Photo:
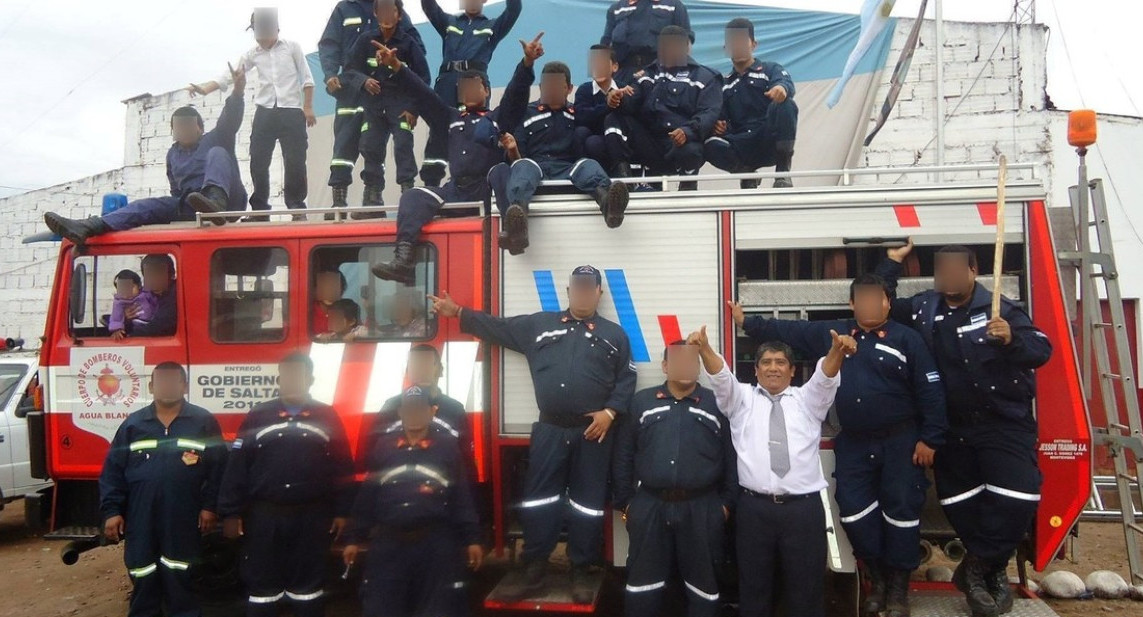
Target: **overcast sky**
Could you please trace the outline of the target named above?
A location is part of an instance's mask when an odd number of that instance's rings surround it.
[[[308,0],[206,0],[158,2],[154,0],[75,1],[0,0],[0,135],[0,196],[55,184],[120,167],[123,162],[124,100],[145,92],[158,94],[216,76],[226,63],[254,44],[245,29],[252,6],[278,5],[283,38],[298,40],[307,52],[313,51],[335,2]],[[1143,100],[1143,71],[1138,70],[1138,27],[1143,9],[1135,0],[1039,0],[1036,19],[1050,27],[1048,92],[1059,108],[1092,107],[1102,112],[1139,116]],[[945,19],[968,21],[1006,21],[1012,13],[1012,0],[945,0]],[[761,5],[857,13],[863,0],[736,0]],[[921,0],[898,0],[894,16],[914,17]],[[423,21],[417,0],[405,0],[415,21]],[[440,0],[446,10],[456,9],[458,0]],[[929,18],[935,2],[929,1]]]

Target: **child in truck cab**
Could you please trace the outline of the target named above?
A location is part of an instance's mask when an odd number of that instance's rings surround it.
[[[128,337],[151,336],[171,336],[177,331],[177,318],[176,273],[174,261],[168,254],[151,254],[144,257],[141,261],[143,289],[153,300],[153,306],[148,321],[136,321],[143,313],[137,304],[125,305],[123,312],[124,319],[122,328],[116,329],[109,327],[113,341],[122,341]]]
[[[158,298],[153,294],[143,288],[142,280],[138,274],[129,269],[124,269],[117,274],[114,280],[116,290],[107,326],[109,331],[113,332],[125,329],[127,320],[126,314],[129,310],[135,316],[129,321],[134,325],[145,325],[149,323],[157,308]]]
[[[360,337],[368,335],[368,328],[362,323],[360,306],[353,300],[346,298],[342,298],[333,303],[328,309],[328,331],[316,335],[317,340],[321,342],[350,342]]]
[[[317,334],[322,334],[329,331],[329,311],[333,304],[342,298],[347,288],[347,281],[344,275],[335,267],[330,266],[320,270],[314,275],[313,292],[314,300],[311,315],[311,331]]]

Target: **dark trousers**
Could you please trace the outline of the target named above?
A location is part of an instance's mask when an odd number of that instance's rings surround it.
[[[126,525],[125,561],[133,586],[127,617],[158,617],[161,613],[173,617],[199,617],[201,610],[190,580],[189,569],[198,558],[200,550],[200,533],[198,527],[199,505],[195,503],[171,503],[176,500],[157,487],[145,486],[138,488],[132,488],[125,517]]]
[[[416,242],[424,226],[439,214],[446,203],[471,202],[488,203],[490,190],[487,180],[483,178],[467,179],[452,178],[441,187],[415,187],[401,195],[397,216],[397,241],[412,243]],[[480,209],[453,209],[444,211],[448,217],[475,216],[480,215]],[[463,188],[458,182],[464,182]]]
[[[430,125],[429,137],[424,150],[424,159],[420,172],[420,178],[428,186],[438,186],[445,176],[448,164],[448,128],[446,123],[442,123],[436,127]],[[434,90],[441,99],[451,107],[455,108],[459,105],[457,87],[460,74],[455,71],[446,71],[442,70],[434,83]]]
[[[360,142],[362,135],[362,128],[365,122],[362,94],[344,87],[335,94],[337,102],[335,113],[333,155],[330,166],[329,187],[348,187],[352,182],[353,171],[360,152]],[[377,169],[367,160],[360,176],[364,182],[367,177],[384,177],[384,168],[383,164]]]
[[[605,139],[611,161],[640,164],[654,175],[694,175],[704,164],[702,142],[689,141],[681,146],[675,146],[666,133],[649,126],[637,117],[612,112],[605,120]]]
[[[284,195],[286,206],[292,209],[304,209],[308,189],[306,169],[306,155],[308,140],[304,112],[296,108],[269,108],[258,106],[253,117],[250,146],[250,167],[253,189],[249,200],[252,210],[266,210],[270,208],[268,201],[270,186],[269,169],[275,144],[281,145],[284,168]]]
[[[627,513],[627,527],[630,544],[627,566],[628,573],[625,594],[625,615],[633,617],[656,617],[660,615],[666,583],[676,568],[687,591],[688,617],[714,617],[718,612],[717,568],[722,559],[722,545],[725,520],[719,495],[713,489],[708,495],[680,502],[666,502],[644,491],[638,492],[630,503]]]
[[[397,182],[402,185],[411,185],[417,176],[417,165],[414,150],[413,128],[399,115],[408,109],[408,105],[401,100],[390,103],[375,104],[366,108],[360,147],[365,163],[361,176],[365,185],[383,187],[385,183],[384,175],[386,154],[389,138],[393,140]]]
[[[190,221],[195,219],[195,211],[186,204],[182,196],[166,196],[135,200],[125,206],[102,217],[105,224],[115,231],[126,230],[145,225],[170,223],[177,221]],[[233,211],[241,211],[246,209],[246,194],[240,178],[237,174],[237,164],[233,156],[224,147],[216,146],[201,154],[205,157],[204,186],[215,186],[223,189],[228,194],[228,210]],[[203,187],[196,187],[191,190],[198,190]]]
[[[893,569],[911,571],[919,566],[920,518],[928,485],[923,468],[912,464],[912,457],[920,435],[915,428],[910,427],[883,438],[864,437],[843,429],[835,441],[836,468],[834,473],[837,483],[835,495],[842,524],[853,547],[855,556],[870,565],[883,565]]]
[[[1037,463],[1035,426],[998,421],[974,426],[954,426],[949,432],[946,444],[937,452],[934,469],[937,491],[945,514],[968,551],[998,567],[1009,559],[1030,528],[1040,497],[1041,476]]]
[[[280,602],[288,603],[296,617],[322,617],[324,613],[324,585],[326,558],[331,539],[329,534],[332,518],[329,506],[321,503],[290,505],[255,503],[244,517],[243,551],[241,573],[248,592],[247,613],[248,617],[274,617],[278,615]]]
[[[371,542],[360,590],[363,608],[363,617],[460,617],[467,614],[466,589],[463,551],[451,529],[441,528],[407,533],[385,530]]]
[[[599,134],[594,132],[588,127],[581,126],[576,128],[576,138],[585,157],[597,161],[604,170],[612,171],[614,164],[611,158],[608,150],[606,141],[603,134]]]
[[[488,179],[494,193],[498,210],[503,213],[511,204],[521,205],[525,210],[543,179],[559,180],[570,179],[577,190],[589,193],[600,187],[608,187],[611,183],[610,178],[597,161],[587,158],[582,158],[573,162],[561,160],[544,160],[538,161],[528,158],[521,158],[509,164],[501,163],[493,167],[489,173]]]
[[[757,126],[719,136],[711,136],[704,144],[704,158],[717,168],[733,173],[751,172],[763,167],[775,166],[779,162],[775,145],[781,142],[793,142],[796,136],[798,109],[792,98],[780,103],[770,103],[763,121]]]
[[[602,557],[603,527],[613,440],[610,431],[602,443],[584,438],[583,433],[587,425],[566,428],[543,422],[535,422],[532,428],[525,492],[520,512],[525,542],[523,557],[525,562],[547,559],[556,546],[566,511],[568,532],[568,557],[574,567],[599,563]]]
[[[785,608],[785,614],[791,617],[825,617],[824,584],[827,554],[826,524],[823,503],[818,495],[778,504],[768,498],[744,494],[738,500],[736,524],[736,552],[739,561],[740,617],[768,617],[776,614],[777,597]]]

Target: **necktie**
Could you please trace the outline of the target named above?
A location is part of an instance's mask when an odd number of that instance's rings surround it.
[[[768,397],[772,404],[769,423],[769,449],[771,470],[780,478],[784,477],[790,470],[790,459],[786,424],[781,401],[783,395],[771,395],[763,391],[764,395]]]

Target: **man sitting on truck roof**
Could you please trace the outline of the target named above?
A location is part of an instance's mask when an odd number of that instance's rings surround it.
[[[244,112],[245,74],[241,68],[232,72],[234,87],[224,106],[215,128],[204,133],[203,118],[193,106],[181,106],[172,114],[171,125],[174,141],[167,154],[166,161],[167,174],[170,185],[170,196],[139,199],[103,216],[94,216],[84,219],[70,219],[53,212],[45,212],[44,219],[49,230],[81,246],[88,238],[113,231],[121,231],[145,225],[195,220],[195,212],[210,214],[225,211],[243,211],[246,207],[246,191],[243,185],[234,152],[237,132],[241,124]],[[215,224],[225,223],[222,219],[216,219]]]

